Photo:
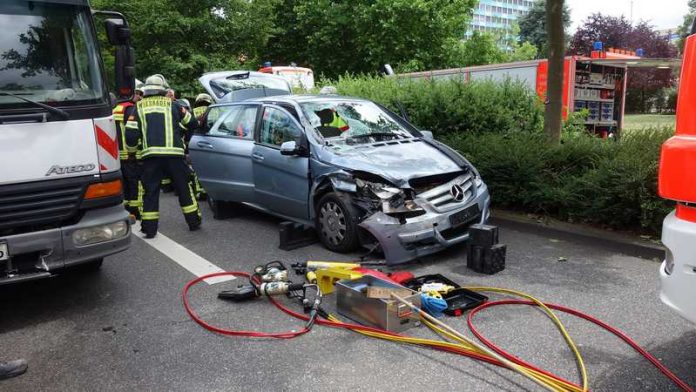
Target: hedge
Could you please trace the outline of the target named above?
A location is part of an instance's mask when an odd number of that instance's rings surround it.
[[[533,92],[520,83],[511,81],[500,83],[489,81],[463,83],[458,80],[436,81],[378,77],[363,77],[343,76],[337,81],[329,83],[335,86],[340,94],[365,98],[379,102],[395,112],[400,113],[397,101],[404,107],[411,121],[423,129],[430,130],[438,137],[460,132],[472,132],[476,133],[493,132],[507,133],[514,132],[538,132],[543,126],[543,107]]]
[[[397,100],[403,104],[412,122],[423,129],[431,130],[440,139],[461,152],[478,168],[489,187],[494,207],[545,215],[572,222],[585,222],[617,229],[631,230],[649,234],[659,234],[663,218],[673,207],[673,203],[659,198],[656,189],[657,165],[661,144],[674,133],[670,127],[635,130],[624,134],[620,141],[604,140],[588,135],[581,124],[566,123],[560,146],[548,146],[541,130],[543,123],[543,109],[533,92],[514,82],[495,83],[491,82],[432,81],[391,78],[346,76],[333,83],[341,94],[368,98],[381,103],[398,113]]]
[[[514,210],[546,215],[572,222],[586,222],[616,229],[629,230],[652,235],[659,234],[663,218],[673,209],[673,203],[659,198],[656,189],[659,153],[661,144],[674,133],[670,128],[654,128],[635,131],[627,134],[619,141],[604,140],[584,134],[564,134],[562,145],[550,147],[546,144],[542,134],[459,134],[446,137],[444,141],[465,155],[478,169],[490,189],[494,206]]]

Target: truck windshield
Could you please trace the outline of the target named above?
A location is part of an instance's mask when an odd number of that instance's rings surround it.
[[[105,103],[106,99],[99,56],[88,7],[71,5],[17,0],[3,0],[0,4],[0,24],[2,31],[0,38],[0,92],[9,93],[54,106],[66,107]],[[10,95],[0,95],[0,110],[29,108],[36,109],[36,105],[20,100]]]

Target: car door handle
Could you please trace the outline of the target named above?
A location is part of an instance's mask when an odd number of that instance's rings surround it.
[[[203,141],[199,141],[195,144],[197,144],[197,146],[201,148],[212,149],[214,148],[212,144],[208,142]]]
[[[256,161],[262,161],[264,160],[264,156],[260,154],[256,153],[252,153],[252,159]]]

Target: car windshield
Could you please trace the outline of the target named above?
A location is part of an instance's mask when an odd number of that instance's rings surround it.
[[[266,75],[256,75],[249,73],[242,73],[235,75],[229,76],[225,78],[215,79],[210,82],[211,87],[214,89],[217,96],[221,97],[228,93],[240,90],[253,89],[259,89],[264,88],[269,89],[284,90],[290,93],[291,91],[288,82],[282,79]]]
[[[0,37],[0,92],[17,95],[36,101],[45,102],[53,106],[81,105],[107,102],[103,85],[102,71],[99,65],[99,57],[88,8],[63,4],[53,4],[31,1],[8,0],[0,2],[0,25],[3,31]],[[9,95],[0,96],[0,110],[31,107],[36,106]]]
[[[374,103],[365,101],[331,100],[322,102],[307,102],[301,104],[303,111],[313,127],[324,137],[329,144],[347,146],[378,141],[413,137],[413,135],[386,112]]]

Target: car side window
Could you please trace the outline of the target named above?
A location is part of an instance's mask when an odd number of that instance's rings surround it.
[[[209,133],[212,129],[215,123],[223,114],[231,108],[228,106],[218,106],[214,107],[211,107],[205,115],[201,121],[204,129],[205,133]]]
[[[257,108],[253,106],[235,106],[230,108],[227,112],[223,114],[224,117],[213,127],[209,133],[212,136],[229,136],[247,139],[252,139],[256,118]]]
[[[271,107],[266,107],[264,111],[260,136],[260,143],[279,146],[288,141],[294,141],[299,142],[301,137],[302,132],[300,128],[288,113],[277,108]]]

